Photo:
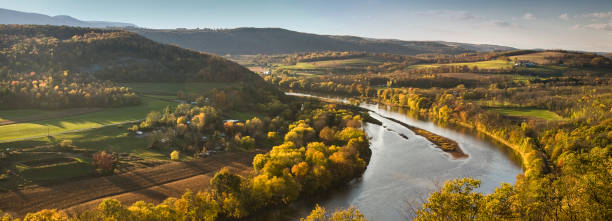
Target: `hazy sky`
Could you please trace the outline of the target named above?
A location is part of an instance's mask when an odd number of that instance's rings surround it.
[[[196,0],[95,0],[0,0],[0,8],[54,15],[68,15],[83,20],[98,20],[126,22],[149,28],[224,28],[247,27],[279,27],[302,32],[411,40],[438,40],[477,43],[499,44],[521,48],[545,48],[612,52],[612,0],[515,0],[427,1],[393,1],[373,0],[367,1],[313,0],[291,1],[269,1],[265,0],[249,1],[224,0],[220,1]]]

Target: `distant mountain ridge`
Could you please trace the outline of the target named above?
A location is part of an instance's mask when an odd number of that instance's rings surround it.
[[[498,50],[510,50],[515,48],[493,45],[483,45],[433,41],[408,41],[389,39],[376,39],[351,36],[321,35],[299,32],[278,28],[242,28],[217,30],[209,29],[155,29],[127,28],[132,31],[158,42],[177,45],[181,47],[222,55],[229,54],[235,55],[252,54],[282,54],[325,51],[356,51],[410,55],[430,53],[457,54],[471,52]]]
[[[110,27],[136,27],[136,25],[129,23],[118,22],[98,21],[85,21],[74,18],[66,15],[50,16],[42,14],[34,13],[22,12],[13,10],[5,9],[0,8],[0,24],[17,24],[22,25],[24,24],[41,25],[71,26],[80,27],[105,28]]]
[[[498,51],[517,50],[517,48],[510,47],[506,46],[495,45],[489,44],[475,44],[465,43],[451,42],[439,41],[437,42],[451,46],[455,46],[478,52]]]
[[[235,55],[250,54],[283,54],[328,51],[353,51],[377,53],[388,53],[406,55],[426,54],[430,53],[451,54],[457,54],[469,52],[480,52],[498,50],[511,50],[515,48],[503,46],[480,44],[473,44],[438,41],[409,41],[390,39],[378,39],[353,36],[323,35],[299,32],[278,28],[242,28],[217,30],[209,29],[142,29],[131,23],[100,21],[84,21],[66,15],[50,16],[42,14],[23,12],[0,8],[0,24],[20,24],[67,26],[98,28],[125,28],[130,31],[137,33],[157,42],[172,44],[185,48],[221,55],[231,54]]]

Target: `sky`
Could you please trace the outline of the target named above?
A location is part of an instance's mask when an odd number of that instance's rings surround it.
[[[409,40],[437,40],[470,43],[495,44],[527,49],[535,48],[577,50],[601,52],[612,52],[612,0],[487,0],[427,0],[355,0],[351,1],[337,0],[279,0],[275,1],[263,0],[223,0],[219,1],[201,0],[52,0],[0,0],[0,8],[51,15],[68,15],[81,20],[99,20],[132,23],[140,27],[153,28],[225,28],[248,27],[278,27],[308,33],[338,35],[352,35],[364,37]]]

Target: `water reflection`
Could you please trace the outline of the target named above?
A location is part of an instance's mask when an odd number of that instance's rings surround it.
[[[516,175],[522,172],[518,156],[504,146],[468,129],[443,126],[421,119],[415,114],[405,109],[374,104],[363,103],[359,105],[371,111],[371,116],[382,122],[382,126],[371,124],[366,124],[364,129],[371,138],[372,157],[367,169],[362,177],[353,181],[342,189],[338,189],[317,198],[309,199],[303,199],[284,208],[268,210],[254,216],[253,220],[297,220],[301,217],[307,216],[317,203],[330,211],[355,205],[369,220],[404,220],[413,218],[411,207],[421,205],[422,200],[427,198],[429,193],[436,190],[445,180],[460,177],[472,177],[482,180],[482,184],[478,191],[489,193],[502,182],[514,183]],[[463,159],[452,159],[448,154],[437,148],[423,137],[415,135],[412,131],[392,121],[386,119],[381,116],[394,118],[403,122],[455,140],[470,157]],[[345,99],[327,97],[338,101],[349,102]],[[312,96],[292,93],[296,96]]]

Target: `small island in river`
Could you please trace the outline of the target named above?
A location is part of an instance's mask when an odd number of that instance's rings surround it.
[[[456,141],[450,139],[431,132],[405,123],[396,119],[382,116],[380,116],[386,119],[390,120],[403,126],[411,130],[416,134],[424,137],[428,140],[433,143],[439,148],[446,152],[450,153],[452,157],[456,159],[459,158],[465,158],[469,156],[463,152]]]

